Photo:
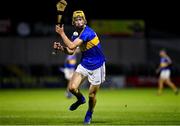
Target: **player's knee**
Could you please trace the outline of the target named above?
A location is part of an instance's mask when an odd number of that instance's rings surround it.
[[[73,92],[75,89],[70,86],[69,89],[70,92]]]
[[[69,91],[72,92],[73,92],[77,89],[76,88],[72,83],[69,87]]]
[[[96,94],[92,92],[93,93],[89,93],[89,98],[93,98],[97,95]]]

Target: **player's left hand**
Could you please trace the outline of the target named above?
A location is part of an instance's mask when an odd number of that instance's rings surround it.
[[[58,42],[54,42],[53,47],[54,49],[58,50],[62,50],[63,48],[63,46]]]
[[[60,25],[56,25],[56,32],[61,35],[63,32],[64,34],[64,26],[63,24],[60,28]]]

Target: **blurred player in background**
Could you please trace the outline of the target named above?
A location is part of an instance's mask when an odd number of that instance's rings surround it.
[[[66,96],[68,98],[72,98],[73,94],[69,91],[69,83],[72,76],[77,66],[76,63],[77,65],[77,53],[81,52],[80,51],[79,48],[77,48],[72,55],[67,55],[64,63],[64,68],[62,69],[61,67],[61,70],[64,74],[65,77],[68,82],[67,81]],[[73,40],[75,36],[76,37],[78,36],[78,32],[74,31],[76,32],[73,32],[73,35],[71,39]]]
[[[164,86],[164,84],[166,84],[173,89],[173,90],[176,95],[178,94],[178,90],[174,83],[172,82],[170,78],[171,74],[171,70],[170,66],[172,65],[172,61],[165,50],[161,50],[159,51],[160,59],[160,64],[157,70],[156,71],[156,72],[161,74],[159,75],[158,88],[158,95],[161,95],[162,94],[162,90]]]
[[[64,63],[64,68],[62,68],[64,69],[60,68],[61,70],[64,74],[65,78],[68,82],[67,82],[66,97],[68,98],[72,98],[73,95],[72,94],[69,90],[69,84],[70,80],[73,75],[74,72],[76,68],[77,58],[76,54],[78,53],[78,48],[77,51],[73,52],[75,53],[71,55],[67,55]]]
[[[87,26],[87,22],[83,11],[79,10],[73,12],[72,23],[78,33],[78,36],[74,37],[73,41],[69,40],[64,31],[64,27],[59,27],[61,26],[56,25],[56,31],[61,37],[66,47],[62,46],[59,42],[54,42],[54,48],[59,50],[65,53],[70,54],[74,53],[74,52],[78,46],[82,52],[81,61],[74,73],[73,76],[70,81],[69,88],[70,92],[77,97],[77,101],[71,105],[69,109],[72,111],[77,109],[80,105],[85,103],[86,102],[85,98],[80,91],[79,88],[85,78],[87,78],[90,83],[89,92],[89,100],[88,109],[85,116],[84,120],[84,124],[90,124],[96,103],[96,95],[100,87],[100,84],[104,82],[105,80],[105,58],[102,51],[100,42],[98,37],[94,31],[94,30]]]
[[[64,67],[62,69],[60,66],[60,71],[64,73],[64,76],[67,81],[67,85],[66,92],[65,94],[67,98],[72,98],[73,94],[69,91],[69,84],[70,80],[73,75],[73,73],[74,73],[77,66],[77,53],[81,52],[80,51],[79,46],[74,52],[72,55],[67,55],[64,63]],[[78,35],[79,34],[75,31],[74,33],[73,31],[73,35],[71,39],[73,40],[75,36],[76,38]]]

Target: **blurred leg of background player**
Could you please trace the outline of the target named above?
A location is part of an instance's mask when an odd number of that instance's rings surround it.
[[[65,94],[67,98],[72,98],[73,96],[71,92],[69,90],[69,86],[70,80],[74,72],[74,71],[73,67],[72,69],[68,68],[63,68],[65,69],[61,69],[61,70],[64,74],[67,81],[67,86]]]
[[[178,93],[178,89],[175,85],[171,80],[170,77],[170,72],[164,71],[163,70],[160,74],[160,76],[158,84],[158,95],[161,95],[162,93],[162,89],[163,91],[164,84],[166,84],[171,88],[172,88],[175,94],[177,95]]]

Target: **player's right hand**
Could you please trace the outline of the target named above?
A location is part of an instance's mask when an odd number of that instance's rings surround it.
[[[64,34],[64,25],[62,23],[62,26],[58,25],[56,25],[56,32],[61,35],[63,32]]]

